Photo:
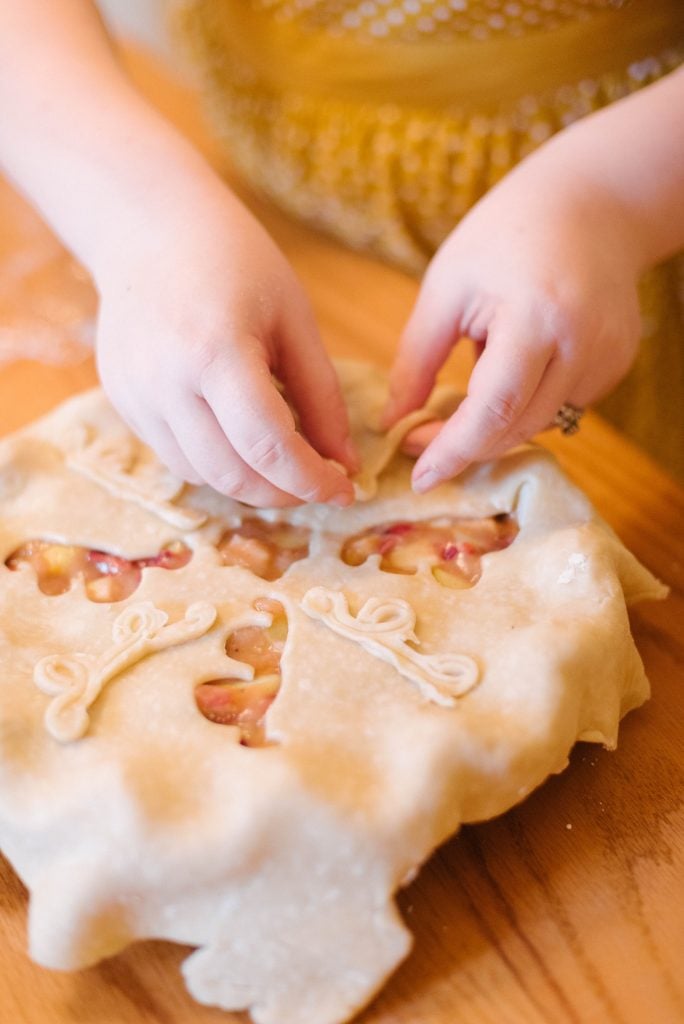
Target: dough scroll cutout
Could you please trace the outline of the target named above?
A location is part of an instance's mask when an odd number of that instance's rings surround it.
[[[206,602],[197,602],[189,606],[181,620],[168,625],[168,615],[150,602],[139,602],[126,607],[114,621],[112,631],[113,645],[97,659],[80,653],[72,656],[50,655],[40,660],[34,667],[34,682],[43,693],[53,698],[48,707],[44,719],[46,730],[59,742],[66,743],[81,738],[87,731],[89,724],[89,709],[97,699],[107,683],[145,657],[162,650],[192,641],[206,634],[216,620],[216,607]]]
[[[192,530],[199,528],[207,519],[207,514],[200,510],[179,506],[172,503],[183,489],[185,483],[156,462],[140,468],[136,466],[135,444],[132,439],[119,436],[111,439],[97,438],[74,449],[66,457],[67,466],[103,488],[115,498],[135,503],[177,529]]]
[[[321,621],[337,634],[354,641],[370,653],[394,666],[400,674],[417,685],[425,698],[443,707],[453,707],[456,700],[471,690],[479,680],[479,666],[470,656],[455,653],[423,654],[410,645],[420,643],[415,633],[416,615],[410,604],[403,599],[370,597],[354,616],[350,611],[347,598],[343,592],[315,586],[304,595],[300,606],[311,617]]]

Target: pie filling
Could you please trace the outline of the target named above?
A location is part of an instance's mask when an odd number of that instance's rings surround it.
[[[45,594],[55,596],[67,592],[76,578],[83,578],[87,597],[93,602],[117,602],[129,597],[139,586],[142,576],[142,569],[149,567],[158,567],[171,570],[181,568],[189,562],[192,551],[179,541],[172,542],[160,551],[158,555],[132,560],[106,552],[41,540],[31,540],[21,546],[9,556],[5,563],[10,570],[17,570],[21,564],[30,564],[36,573],[39,589]]]
[[[494,516],[483,518],[464,518],[442,517],[413,522],[402,521],[379,524],[349,538],[342,547],[341,556],[344,562],[352,566],[362,565],[371,555],[380,555],[380,570],[401,574],[415,574],[420,563],[428,563],[436,580],[443,585],[458,589],[474,585],[481,576],[481,556],[487,553],[503,549],[510,545],[518,533],[518,526],[510,515],[502,513]]]
[[[224,533],[218,543],[218,551],[225,565],[245,567],[264,580],[272,581],[281,577],[291,564],[308,556],[309,549],[310,529],[285,523],[269,523],[257,518],[250,518],[243,521],[239,526]]]
[[[415,522],[394,522],[378,524],[345,540],[340,554],[344,562],[354,567],[362,564],[372,555],[379,555],[382,571],[413,575],[421,564],[427,563],[440,584],[456,588],[470,587],[481,577],[481,555],[508,547],[519,531],[512,517],[504,513],[486,518],[441,517]],[[228,657],[252,666],[255,677],[248,681],[227,677],[203,682],[194,689],[198,709],[211,722],[239,727],[241,744],[252,748],[267,745],[264,719],[281,686],[280,661],[289,627],[283,606],[272,598],[259,598],[253,608],[273,616],[270,626],[243,626],[232,633],[225,644]],[[131,560],[106,552],[41,540],[27,541],[6,559],[6,566],[12,571],[27,563],[35,570],[40,591],[51,596],[67,592],[76,578],[83,579],[88,599],[97,602],[114,602],[126,599],[138,588],[144,567],[177,569],[187,564],[193,553],[180,540],[169,544],[154,556]],[[309,528],[251,518],[224,533],[217,546],[224,565],[239,565],[267,580],[279,579],[291,564],[309,555]]]
[[[195,690],[195,697],[198,708],[207,719],[218,724],[237,726],[240,730],[240,744],[254,748],[266,744],[264,720],[265,715],[276,696],[280,685],[280,661],[287,634],[287,621],[284,609],[279,602],[269,598],[260,598],[253,604],[256,610],[270,613],[274,617],[269,627],[246,626],[236,630],[227,638],[226,651],[231,658],[252,665],[255,677],[250,681],[227,678],[200,683]]]

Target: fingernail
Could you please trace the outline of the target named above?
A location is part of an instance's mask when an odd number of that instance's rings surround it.
[[[434,467],[428,466],[417,473],[412,479],[412,486],[415,493],[423,493],[429,490],[441,482],[441,476],[438,470]]]
[[[327,499],[327,503],[336,505],[342,507],[348,507],[353,503],[354,499],[353,492],[345,491],[333,495]]]

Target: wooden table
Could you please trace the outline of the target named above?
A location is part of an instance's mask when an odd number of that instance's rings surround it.
[[[597,417],[589,415],[576,438],[547,437],[545,441],[624,541],[673,591],[667,602],[640,606],[632,615],[633,631],[653,686],[653,700],[623,722],[619,750],[612,754],[587,744],[577,745],[567,771],[549,781],[519,807],[491,823],[467,827],[433,856],[418,878],[399,898],[402,911],[416,938],[414,952],[358,1021],[362,1024],[671,1024],[684,1021],[684,539],[684,492],[637,449]],[[35,967],[26,957],[26,893],[6,863],[0,871],[0,914],[4,938],[0,951],[0,1024],[228,1024],[248,1019],[195,1005],[185,992],[177,968],[188,950],[161,943],[145,942],[92,969],[66,976]],[[257,204],[259,211],[296,266],[313,299],[323,331],[332,353],[389,363],[399,330],[415,296],[417,284],[402,274],[345,251]],[[96,380],[93,365],[89,362],[59,369],[22,361],[0,371],[0,433],[15,428]],[[135,72],[148,90],[207,146],[191,96],[146,62],[134,59]],[[463,353],[450,366],[450,375],[462,381],[467,361]]]

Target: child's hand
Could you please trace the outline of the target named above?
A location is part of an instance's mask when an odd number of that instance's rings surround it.
[[[176,474],[193,483],[205,483],[248,504],[280,506],[315,500],[347,505],[353,498],[352,484],[326,457],[353,468],[354,457],[349,438],[347,416],[334,372],[322,348],[309,304],[290,266],[263,229],[229,191],[219,184],[191,194],[155,196],[150,210],[131,232],[122,227],[115,250],[99,258],[96,276],[102,300],[96,350],[103,387],[122,416]],[[296,431],[293,416],[270,375],[276,373],[298,414],[303,435]]]
[[[449,421],[420,427],[406,439],[414,455],[425,449],[412,474],[415,490],[424,491],[476,461],[495,457],[547,427],[565,401],[583,407],[611,389],[629,369],[637,350],[640,322],[637,296],[638,248],[617,203],[599,190],[547,162],[523,164],[475,206],[443,244],[430,265],[415,308],[403,336],[391,377],[391,400],[386,414],[388,423],[424,403],[438,371],[458,339],[465,335],[477,342],[481,353],[470,379],[466,398]]]
[[[105,34],[94,3],[83,0],[24,0],[19,4],[0,4],[0,157],[11,176],[37,204],[58,233],[95,278],[101,298],[97,353],[104,388],[126,420],[177,474],[196,482],[205,481],[225,493],[255,505],[280,505],[308,501],[352,502],[352,484],[325,456],[352,467],[346,414],[334,373],[321,348],[309,306],[287,262],[269,238],[200,155],[126,80]],[[291,412],[271,381],[271,371],[278,375],[299,415],[302,433],[297,433]]]

